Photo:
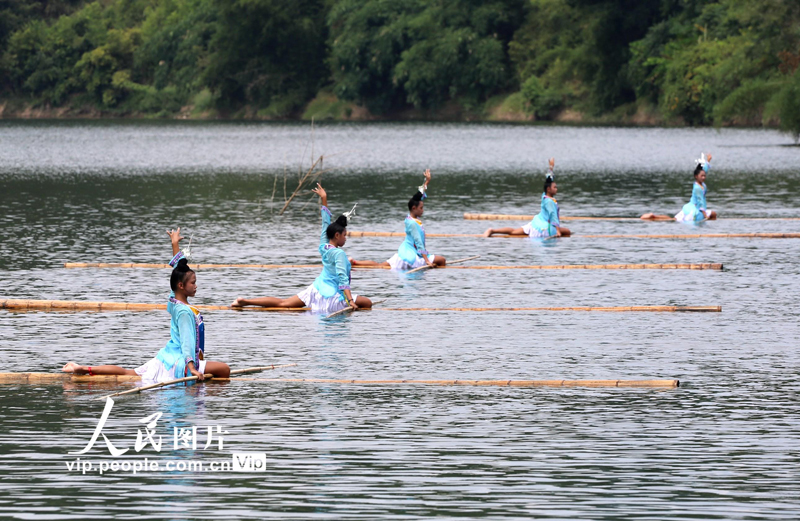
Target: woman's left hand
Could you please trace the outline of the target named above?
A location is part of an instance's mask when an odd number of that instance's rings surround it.
[[[178,227],[177,230],[168,230],[167,232],[170,237],[172,243],[174,244],[178,244],[180,240],[184,239],[184,238],[180,233],[180,227]]]

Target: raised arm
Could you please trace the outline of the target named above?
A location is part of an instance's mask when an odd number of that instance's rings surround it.
[[[180,235],[180,227],[178,227],[177,230],[166,230],[170,238],[172,247],[172,252],[173,258],[180,250],[179,241],[185,238]]]
[[[327,194],[323,187],[317,182],[317,187],[311,190],[320,196],[321,202],[321,211],[322,225],[320,241],[320,248],[324,247],[325,245],[329,243],[326,232],[328,227],[331,223],[331,213],[327,206]]]

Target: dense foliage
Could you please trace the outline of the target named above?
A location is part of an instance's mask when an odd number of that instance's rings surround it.
[[[373,0],[53,0],[0,0],[0,96],[42,106],[92,107],[107,113],[177,114],[220,111],[235,116],[293,117],[321,91],[329,98],[366,107],[374,115],[391,115],[414,107],[432,113],[454,104],[474,114],[488,109],[503,95],[521,100],[520,110],[539,119],[557,118],[567,110],[588,117],[622,121],[646,110],[659,121],[691,124],[773,124],[800,136],[800,3],[796,0]]]

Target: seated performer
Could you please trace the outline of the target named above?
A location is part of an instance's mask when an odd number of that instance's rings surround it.
[[[445,256],[429,254],[426,248],[426,239],[424,227],[420,219],[424,212],[424,205],[423,201],[426,197],[426,191],[431,178],[430,169],[424,171],[425,181],[408,202],[409,213],[405,219],[405,229],[406,237],[396,253],[387,261],[380,263],[373,261],[359,261],[351,259],[352,265],[357,266],[387,266],[394,270],[408,270],[426,266],[437,267],[446,265]]]
[[[197,289],[195,272],[190,268],[184,252],[179,250],[180,228],[175,231],[168,231],[172,243],[173,255],[170,265],[174,268],[170,278],[171,289],[167,309],[171,316],[170,339],[154,358],[136,369],[126,369],[116,365],[83,366],[70,361],[61,369],[65,372],[83,375],[139,375],[144,381],[162,382],[196,375],[201,382],[206,374],[225,379],[230,376],[230,368],[226,363],[204,360],[204,321],[199,311],[188,303],[188,297],[194,297]]]
[[[355,207],[349,212],[338,217],[336,221],[331,224],[331,213],[328,208],[326,192],[318,182],[316,188],[312,190],[321,197],[322,228],[319,249],[322,258],[323,270],[313,283],[297,295],[284,299],[273,297],[247,298],[240,297],[232,302],[231,307],[255,306],[266,307],[295,308],[310,307],[313,312],[329,313],[338,311],[348,307],[359,308],[371,308],[372,304],[371,300],[362,296],[354,296],[351,292],[351,264],[342,248],[346,241],[346,229],[349,219],[354,213]]]
[[[650,220],[675,220],[681,222],[697,223],[706,220],[715,220],[717,217],[717,211],[707,210],[706,199],[707,188],[705,182],[706,176],[710,168],[711,154],[701,154],[700,159],[696,160],[697,165],[694,171],[694,182],[690,202],[684,205],[681,211],[673,217],[666,215],[657,215],[653,213],[648,213],[641,216],[641,219]]]
[[[541,211],[533,218],[531,222],[519,228],[508,227],[495,229],[489,228],[484,233],[484,237],[490,237],[494,234],[525,235],[534,238],[569,237],[572,232],[560,224],[560,210],[555,197],[558,191],[553,175],[554,167],[554,158],[550,158],[549,163],[549,170],[546,177],[541,198]]]

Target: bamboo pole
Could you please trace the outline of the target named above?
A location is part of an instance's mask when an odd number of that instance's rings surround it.
[[[662,269],[723,270],[723,265],[719,263],[660,264],[639,264],[553,265],[512,265],[508,266],[490,265],[450,266],[457,261],[452,261],[445,266],[441,266],[436,269],[465,269],[492,270],[519,269],[542,270],[577,269],[604,270],[639,269]],[[203,269],[232,268],[253,269],[321,269],[323,265],[274,265],[242,264],[207,264],[201,265]],[[169,265],[138,263],[122,263],[118,264],[94,263],[65,263],[65,268],[169,268]],[[390,270],[389,266],[353,266],[352,270]]]
[[[78,375],[71,373],[57,372],[59,373],[46,373],[26,372],[16,373],[11,372],[7,373],[0,373],[0,384],[8,384],[29,383],[33,384],[70,382],[75,383],[91,383],[110,384],[126,382],[136,382],[141,381],[141,377],[137,375]],[[251,368],[232,370],[230,375],[246,374],[263,370],[269,370],[295,366],[298,364],[282,364]],[[213,378],[213,382],[223,382],[230,381],[232,378]]]
[[[67,301],[25,300],[12,299],[0,300],[0,309],[20,310],[55,311],[146,311],[167,309],[165,304]],[[619,307],[493,307],[467,308],[451,307],[429,308],[418,307],[414,308],[377,308],[378,310],[393,311],[610,311],[652,311],[665,312],[698,311],[721,312],[721,306],[623,306]],[[311,308],[266,308],[254,307],[232,308],[228,306],[193,306],[202,311],[213,310],[244,311],[263,311],[286,312],[309,311]]]
[[[395,385],[399,384],[422,385],[451,386],[485,386],[508,387],[609,387],[632,388],[638,387],[653,388],[676,388],[680,386],[679,380],[543,380],[370,380],[348,379],[255,379],[251,381],[282,383],[312,383],[335,384],[376,385]]]
[[[481,257],[479,255],[469,257],[455,260],[450,262],[449,264],[458,264]],[[408,271],[407,270],[407,274],[409,274],[428,269],[434,268],[434,266],[425,265]],[[436,266],[437,270],[440,267]]]
[[[167,304],[137,303],[110,302],[75,301],[17,299],[0,299],[0,309],[16,310],[21,311],[27,310],[48,311],[142,311],[167,310]],[[279,308],[250,307],[234,308],[229,306],[211,305],[195,305],[194,307],[201,311],[229,310],[240,311],[296,312],[310,311],[312,308]]]
[[[532,215],[498,214],[479,213],[464,213],[462,217],[466,220],[509,220],[530,221],[536,216]],[[651,221],[674,221],[674,218],[664,218],[642,219],[638,217],[601,217],[579,216],[567,216],[559,218],[564,221],[640,221],[644,222]],[[800,217],[728,217],[721,220],[765,221],[767,220],[784,221],[793,221],[800,220]]]
[[[322,268],[321,264],[294,265],[288,264],[191,264],[192,270],[235,268],[266,269],[299,269]],[[129,268],[152,269],[173,269],[167,264],[145,263],[64,263],[64,267],[68,269],[83,268]]]
[[[644,238],[675,239],[708,238],[800,238],[800,233],[796,232],[759,232],[755,233],[725,233],[703,234],[618,234],[596,235],[573,235],[570,237],[591,238]],[[405,233],[393,232],[379,232],[362,231],[358,232],[348,232],[348,237],[394,237],[405,236]],[[483,234],[426,234],[426,237],[437,237],[484,238]],[[513,238],[524,239],[529,237],[526,235],[494,234],[489,238]]]
[[[242,377],[230,379],[213,378],[213,382],[227,381],[234,382],[275,382],[298,383],[331,383],[373,385],[400,384],[423,385],[524,387],[663,387],[672,388],[679,387],[679,380],[404,380],[365,380],[343,379],[334,380],[328,379],[267,379]],[[74,375],[67,373],[0,373],[0,384],[21,384],[25,383],[38,384],[70,382],[85,383],[112,383],[142,380],[139,376],[117,375]]]
[[[393,308],[379,308],[383,311],[447,311],[470,312],[485,312],[502,311],[506,312],[523,311],[581,311],[604,312],[722,312],[721,306],[631,306],[597,307],[582,306],[580,307],[481,307],[470,308],[448,307],[425,308],[421,307]]]
[[[105,400],[113,397],[137,393],[151,389],[159,388],[180,383],[198,380],[198,376],[191,376],[147,385],[124,391],[122,391],[100,397],[94,398],[94,400]],[[297,364],[276,365],[240,369],[235,371],[231,371],[230,374],[246,374],[260,372],[285,367],[296,366]],[[230,380],[230,378],[216,378],[211,374],[203,374],[204,378],[208,380]]]

